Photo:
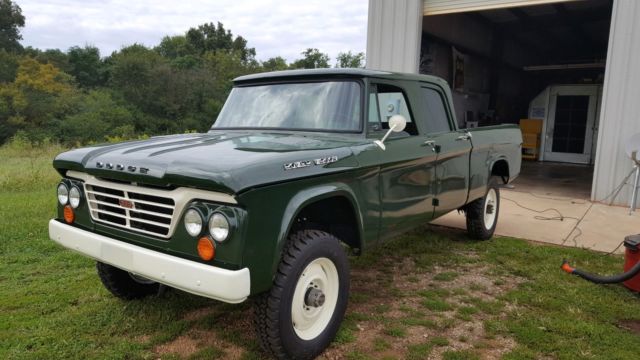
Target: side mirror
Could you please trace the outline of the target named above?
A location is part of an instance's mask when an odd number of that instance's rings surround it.
[[[406,127],[407,120],[404,116],[400,115],[393,115],[388,122],[389,126],[389,130],[387,132],[381,140],[376,140],[373,142],[383,150],[387,150],[385,145],[384,142],[392,132],[399,132],[403,131]]]

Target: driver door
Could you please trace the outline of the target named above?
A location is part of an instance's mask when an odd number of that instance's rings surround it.
[[[371,87],[369,95],[369,136],[373,139],[381,139],[388,130],[388,121],[391,116],[398,114],[403,115],[407,120],[407,126],[403,132],[391,134],[385,143],[386,150],[380,149],[380,173],[379,177],[381,209],[380,239],[391,237],[415,226],[430,220],[433,214],[433,199],[435,192],[435,164],[437,155],[426,136],[419,133],[412,110],[403,89],[394,85],[378,83]]]

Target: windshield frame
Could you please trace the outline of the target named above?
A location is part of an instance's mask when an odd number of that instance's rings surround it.
[[[279,80],[264,81],[238,84],[234,84],[234,88],[289,84],[323,83],[326,82],[353,82],[357,84],[359,88],[360,102],[360,114],[358,122],[358,128],[351,130],[327,129],[301,128],[271,127],[257,127],[253,126],[231,127],[216,127],[217,118],[208,131],[231,130],[255,130],[278,131],[316,132],[325,133],[360,134],[364,132],[364,122],[366,110],[365,107],[364,90],[366,85],[362,78],[325,78],[319,79],[305,79]]]

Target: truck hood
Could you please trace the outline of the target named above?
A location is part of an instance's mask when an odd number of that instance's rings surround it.
[[[68,170],[76,170],[107,179],[111,179],[165,187],[187,186],[231,193],[237,193],[248,188],[305,177],[347,170],[359,166],[351,146],[366,143],[365,139],[360,137],[306,133],[271,132],[267,133],[231,131],[225,132],[212,132],[204,134],[190,134],[156,137],[146,140],[81,148],[59,154],[54,161],[54,166],[61,174]]]

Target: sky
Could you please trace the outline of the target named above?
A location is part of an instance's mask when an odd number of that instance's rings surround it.
[[[57,48],[65,51],[72,46],[92,45],[99,48],[102,56],[107,56],[124,45],[139,43],[151,47],[157,45],[164,36],[183,34],[190,28],[208,22],[222,22],[226,28],[248,40],[248,46],[256,49],[257,59],[264,60],[279,55],[291,61],[301,57],[299,53],[308,48],[316,48],[330,55],[334,64],[337,53],[346,51],[365,52],[368,0],[281,0],[277,1],[239,0],[185,0],[181,1],[155,0],[14,0],[21,8],[27,24],[22,29],[23,45],[43,49]]]

